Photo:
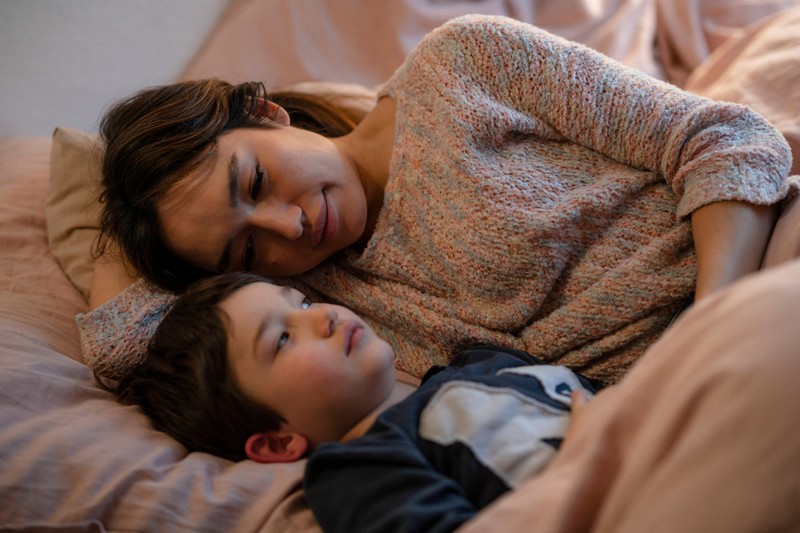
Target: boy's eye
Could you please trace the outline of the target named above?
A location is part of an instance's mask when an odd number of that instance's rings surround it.
[[[301,303],[301,309],[307,309],[312,305],[311,301],[307,298],[303,298],[302,302]]]
[[[281,349],[280,348],[282,347],[288,342],[289,338],[289,333],[285,332],[280,335],[276,347],[276,351]]]
[[[254,247],[252,234],[248,236],[245,247],[244,254],[242,262],[242,270],[245,272],[251,272],[254,258]]]
[[[264,183],[264,172],[261,168],[259,163],[256,161],[255,169],[254,178],[252,183],[250,195],[252,200],[256,200],[260,194],[263,189]]]

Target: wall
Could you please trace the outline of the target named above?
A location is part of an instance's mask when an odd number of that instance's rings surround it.
[[[54,127],[61,125],[95,132],[103,110],[118,99],[146,86],[173,81],[204,41],[228,1],[221,0],[0,0],[0,138],[15,135],[29,136],[50,135]]]

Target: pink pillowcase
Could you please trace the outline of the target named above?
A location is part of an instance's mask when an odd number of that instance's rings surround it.
[[[86,301],[60,268],[48,247],[44,210],[51,141],[46,138],[0,140],[0,367],[0,523],[3,529],[90,531],[158,531],[168,529],[191,531],[320,531],[299,495],[304,463],[265,465],[248,461],[235,464],[203,453],[188,454],[176,441],[153,429],[139,409],[119,405],[112,396],[98,388],[89,369],[83,363],[74,315],[86,311]]]

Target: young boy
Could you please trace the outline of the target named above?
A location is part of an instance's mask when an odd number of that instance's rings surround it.
[[[563,367],[545,365],[521,351],[485,346],[461,352],[448,367],[432,367],[418,389],[396,381],[392,348],[352,311],[332,304],[311,304],[299,291],[270,283],[257,276],[239,273],[220,276],[201,282],[177,300],[155,333],[144,362],[122,379],[116,389],[122,402],[140,405],[156,426],[192,450],[204,451],[234,460],[247,458],[264,463],[294,461],[308,457],[304,486],[309,505],[325,531],[450,531],[502,494],[537,472],[553,457],[568,427],[574,390],[590,396],[596,389],[590,381]]]

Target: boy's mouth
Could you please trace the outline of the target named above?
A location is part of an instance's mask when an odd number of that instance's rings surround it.
[[[364,334],[364,327],[354,322],[350,322],[345,327],[345,353],[348,357],[352,351],[356,349]]]

